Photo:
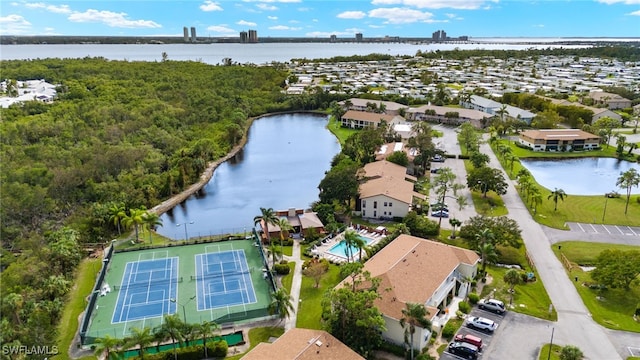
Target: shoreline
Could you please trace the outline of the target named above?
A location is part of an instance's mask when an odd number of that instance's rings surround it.
[[[308,113],[322,115],[326,115],[325,113],[317,111],[300,110],[289,111],[269,113],[249,118],[245,133],[239,143],[232,148],[225,156],[210,162],[207,167],[201,175],[199,180],[184,190],[172,196],[168,199],[148,210],[160,216],[180,204],[199,191],[209,182],[218,166],[236,156],[240,150],[242,150],[248,141],[249,131],[254,121],[259,119],[276,115],[302,113]]]

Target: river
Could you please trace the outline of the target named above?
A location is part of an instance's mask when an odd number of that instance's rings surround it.
[[[260,215],[260,207],[271,208],[275,210],[286,210],[293,207],[307,209],[313,201],[318,200],[318,186],[326,171],[330,169],[330,162],[335,155],[340,152],[340,146],[336,138],[327,128],[327,117],[310,114],[287,114],[264,117],[254,121],[250,128],[246,145],[235,157],[219,166],[208,183],[201,191],[170,211],[160,216],[164,225],[158,228],[158,233],[173,239],[180,239],[229,233],[240,233],[252,230],[254,216]]]

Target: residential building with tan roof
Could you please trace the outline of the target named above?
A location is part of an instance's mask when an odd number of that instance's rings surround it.
[[[325,331],[299,328],[293,328],[286,332],[272,343],[260,343],[254,348],[241,358],[244,360],[307,360],[311,359],[316,360],[320,359],[325,360],[364,360],[364,358],[341,342],[333,336]]]
[[[550,151],[591,150],[599,147],[601,138],[599,136],[577,129],[542,129],[538,130],[530,130],[522,131],[519,135],[518,142],[522,145],[535,151]]]
[[[467,122],[472,124],[475,128],[483,128],[487,121],[496,116],[485,112],[474,109],[457,108],[429,105],[425,105],[415,108],[410,108],[407,112],[407,117],[412,120],[419,121],[426,121],[452,125],[460,125]]]
[[[341,123],[342,127],[358,129],[369,127],[377,128],[383,120],[388,124],[391,124],[397,122],[403,122],[405,119],[398,115],[391,115],[372,112],[349,110],[341,117]]]
[[[302,236],[308,236],[312,228],[319,234],[323,234],[325,232],[324,225],[317,215],[317,213],[309,210],[308,211],[292,208],[287,210],[280,210],[275,212],[275,216],[279,218],[284,218],[293,229],[288,233],[299,234]],[[275,238],[279,240],[281,228],[275,224],[269,224],[268,227],[269,235],[269,239]],[[265,230],[265,225],[263,219],[260,224],[263,234]],[[266,241],[266,237],[263,235],[263,241]]]
[[[346,110],[366,111],[370,111],[374,104],[377,109],[382,108],[384,113],[390,115],[399,115],[403,110],[400,109],[408,109],[408,106],[394,102],[388,101],[384,101],[368,99],[355,98],[351,98],[347,101],[339,102],[340,105],[345,106],[349,103],[350,104]]]
[[[403,166],[395,164],[385,160],[381,160],[366,164],[363,170],[365,181],[359,185],[359,197],[356,203],[356,214],[360,215],[364,218],[385,219],[391,219],[395,217],[405,217],[411,209],[414,197],[422,199],[427,198],[422,194],[415,192],[413,188],[416,178],[407,174],[407,169]]]
[[[364,264],[364,271],[368,271],[372,278],[380,278],[378,290],[380,297],[373,302],[382,314],[385,321],[386,329],[382,334],[385,339],[397,344],[404,344],[404,330],[400,325],[400,320],[407,303],[423,304],[429,312],[428,319],[436,323],[437,318],[448,312],[448,307],[453,301],[454,297],[465,298],[471,285],[463,279],[475,278],[480,257],[473,251],[438,242],[403,234],[392,241]],[[420,349],[427,345],[432,329],[416,328],[414,348]],[[347,279],[337,286],[343,286],[351,280]]]
[[[589,93],[589,98],[591,98],[596,105],[605,105],[609,109],[617,109],[630,108],[632,105],[632,101],[623,97],[619,95],[602,91],[594,91]]]

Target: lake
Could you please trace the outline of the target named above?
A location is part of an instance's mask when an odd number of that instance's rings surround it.
[[[279,43],[238,44],[221,43],[207,44],[53,44],[27,45],[1,45],[2,60],[59,58],[103,57],[110,60],[145,61],[161,61],[163,52],[167,53],[169,60],[184,61],[199,61],[209,64],[221,64],[224,58],[231,58],[233,62],[243,63],[264,64],[274,62],[287,62],[294,58],[302,58],[313,59],[339,56],[366,55],[374,53],[393,55],[415,55],[419,50],[423,52],[452,50],[456,48],[463,50],[476,49],[507,50],[523,50],[531,48],[552,48],[556,47],[573,48],[585,48],[591,45],[562,45],[546,43],[534,44],[525,44],[509,43],[499,39],[500,43],[489,42],[492,39],[483,39],[486,43],[482,42],[459,44],[436,43],[432,44],[386,43]],[[520,41],[527,41],[521,37]]]
[[[562,189],[568,194],[579,195],[602,195],[612,191],[616,191],[622,194],[627,192],[617,187],[616,183],[620,173],[635,167],[640,172],[640,164],[627,161],[621,161],[614,158],[574,158],[570,159],[520,159],[521,164],[528,169],[539,184],[551,190],[555,188]],[[640,193],[639,188],[633,188],[632,193]]]
[[[341,149],[337,139],[326,127],[328,121],[327,117],[310,114],[288,114],[270,116],[257,119],[250,127],[247,144],[236,157],[220,165],[215,171],[211,179],[199,194],[192,196],[180,205],[161,216],[163,224],[156,232],[172,239],[230,233],[242,233],[253,228],[253,218],[260,214],[260,207],[271,208],[275,210],[286,210],[290,208],[307,209],[313,201],[318,200],[318,185],[330,167],[331,160]]]

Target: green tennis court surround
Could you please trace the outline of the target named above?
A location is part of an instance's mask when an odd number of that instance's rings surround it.
[[[252,240],[232,240],[112,253],[110,259],[105,259],[106,272],[103,281],[95,286],[86,314],[88,325],[81,335],[83,345],[94,344],[96,339],[106,335],[121,339],[129,336],[133,328],[154,328],[161,325],[162,317],[167,314],[178,314],[185,322],[193,324],[212,320],[220,324],[227,324],[270,316],[268,312],[273,284],[264,267],[264,259],[259,246]]]

